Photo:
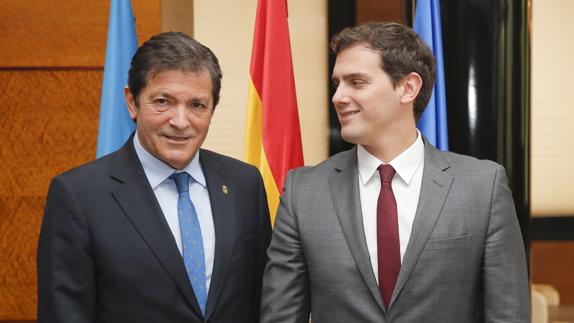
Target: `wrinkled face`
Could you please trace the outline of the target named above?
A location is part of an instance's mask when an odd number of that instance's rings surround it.
[[[182,169],[189,164],[203,143],[207,135],[214,109],[212,93],[212,84],[208,71],[203,71],[198,73],[176,70],[170,70],[159,73],[149,80],[147,86],[140,92],[139,106],[136,106],[134,98],[127,87],[125,91],[126,100],[131,118],[136,122],[138,137],[143,147],[154,156],[176,169]]]
[[[399,84],[395,89],[390,78],[380,65],[380,53],[368,47],[364,44],[359,43],[342,50],[337,56],[333,71],[332,78],[336,91],[332,98],[341,126],[341,137],[351,143],[367,146],[371,145],[384,133],[394,127],[393,122],[401,119],[405,109],[401,107],[401,96],[402,88]],[[412,110],[406,112],[412,114]]]

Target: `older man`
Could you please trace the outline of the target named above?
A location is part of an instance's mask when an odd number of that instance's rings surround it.
[[[38,248],[38,322],[62,323],[131,322],[143,323],[238,322],[258,322],[262,273],[271,230],[264,187],[258,169],[233,159],[200,148],[206,137],[215,107],[218,103],[222,76],[217,58],[208,48],[183,33],[162,33],[145,42],[137,51],[132,60],[125,95],[130,115],[137,125],[137,131],[119,151],[55,177],[50,186]]]

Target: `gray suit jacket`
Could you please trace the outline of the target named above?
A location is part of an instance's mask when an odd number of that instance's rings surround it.
[[[311,312],[313,323],[356,322],[364,323],[373,322],[413,323],[422,322],[452,323],[461,322],[530,322],[530,298],[525,254],[514,206],[503,167],[493,162],[437,150],[425,142],[425,159],[420,196],[410,238],[389,308],[383,304],[367,250],[360,205],[356,149],[341,153],[314,167],[297,169],[289,174],[277,216],[271,244],[268,250],[268,262],[264,275],[261,322],[307,322]]]

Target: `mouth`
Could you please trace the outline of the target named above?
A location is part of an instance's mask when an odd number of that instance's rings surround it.
[[[349,119],[360,113],[360,111],[358,110],[347,110],[349,111],[345,111],[339,112],[339,116],[341,121],[344,121]]]
[[[192,138],[189,136],[176,136],[164,135],[164,136],[168,141],[180,143],[188,141],[188,140]]]

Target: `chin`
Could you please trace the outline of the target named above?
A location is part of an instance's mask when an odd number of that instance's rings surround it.
[[[191,159],[187,161],[175,160],[168,160],[167,162],[170,166],[174,168],[174,169],[181,170],[184,168],[190,163],[192,159]]]
[[[166,154],[161,159],[168,164],[174,168],[178,169],[182,169],[186,167],[192,160],[194,156],[195,155],[191,155],[187,154],[184,156],[181,154],[177,154],[177,156],[174,156],[174,154]]]
[[[358,137],[355,135],[346,133],[342,131],[341,134],[342,139],[343,139],[348,142],[353,144],[357,144],[358,142]]]

